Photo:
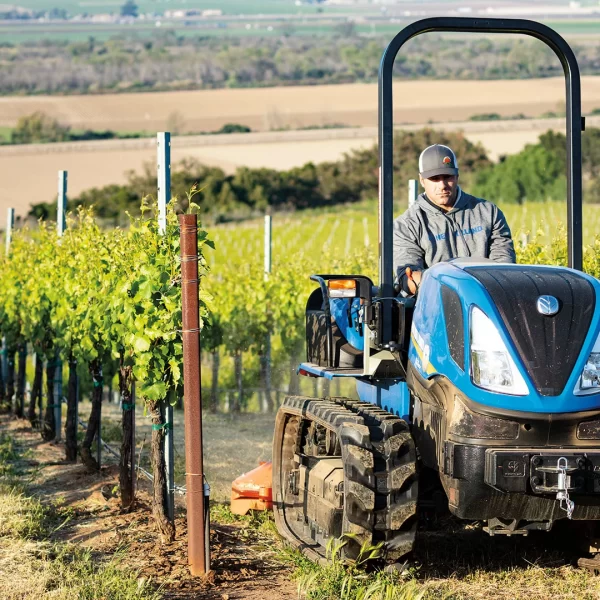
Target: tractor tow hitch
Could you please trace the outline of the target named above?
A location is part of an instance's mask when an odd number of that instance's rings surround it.
[[[576,504],[570,499],[568,490],[571,483],[571,477],[568,473],[574,469],[568,469],[568,460],[564,457],[560,457],[557,461],[558,480],[557,485],[558,489],[556,497],[560,504],[560,508],[566,511],[568,519],[572,519],[572,515]]]

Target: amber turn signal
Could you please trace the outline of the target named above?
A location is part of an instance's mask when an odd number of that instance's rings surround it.
[[[339,280],[329,280],[328,283],[330,297],[335,298],[352,298],[356,297],[357,290],[356,281],[351,279],[347,280],[341,279]]]

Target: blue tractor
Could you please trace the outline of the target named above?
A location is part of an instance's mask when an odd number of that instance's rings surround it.
[[[288,396],[277,414],[273,450],[273,489],[276,523],[281,534],[314,560],[325,559],[329,540],[346,538],[345,555],[356,558],[363,544],[383,543],[389,564],[403,563],[413,548],[419,510],[437,497],[459,519],[483,521],[489,535],[526,535],[533,530],[548,531],[561,519],[591,537],[600,518],[600,282],[582,272],[581,100],[579,71],[573,52],[564,40],[550,28],[527,20],[436,18],[415,22],[397,34],[384,53],[379,74],[380,236],[379,286],[364,276],[312,275],[318,286],[308,300],[306,312],[307,362],[300,365],[299,374],[317,377],[350,377],[356,380],[359,399]],[[467,31],[528,34],[548,44],[559,57],[565,72],[567,106],[568,250],[569,268],[495,263],[487,260],[459,259],[426,270],[416,299],[400,297],[395,289],[392,258],[393,190],[392,149],[392,67],[402,44],[419,34],[432,31],[449,32]]]

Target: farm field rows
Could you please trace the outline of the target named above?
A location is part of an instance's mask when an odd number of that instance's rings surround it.
[[[217,26],[212,22],[182,24],[172,21],[145,22],[132,24],[70,23],[21,24],[15,25],[0,25],[0,34],[4,42],[17,44],[38,40],[42,34],[46,40],[77,42],[85,41],[91,36],[100,41],[108,40],[120,36],[135,36],[143,39],[160,35],[172,34],[185,37],[229,37],[234,38],[247,37],[266,38],[282,36],[281,18],[271,22],[256,24],[249,28],[244,21],[228,22],[225,27]],[[573,22],[563,21],[547,22],[548,25],[564,36],[575,39],[592,38],[600,33],[600,20],[587,19]],[[306,22],[297,20],[293,22],[293,36],[336,36],[338,25],[330,21],[320,22]],[[381,22],[355,25],[355,30],[358,35],[385,36],[391,38],[401,29],[411,22],[407,18],[394,24]],[[344,11],[343,7],[336,7],[337,11]]]
[[[219,8],[226,14],[281,14],[316,13],[316,8],[309,5],[297,6],[293,1],[281,0],[260,0],[250,2],[246,0],[194,0],[193,8],[202,10]],[[73,14],[84,12],[91,14],[117,12],[123,3],[119,0],[64,0],[60,3],[60,7]],[[189,9],[190,5],[184,0],[136,0],[137,4],[141,13],[150,12],[160,13],[167,10]],[[34,10],[51,10],[57,6],[55,0],[21,0],[18,5]],[[348,10],[342,7],[328,7],[328,11]],[[353,7],[352,12],[361,12],[361,10]]]
[[[345,257],[368,250],[375,252],[378,238],[377,209],[375,201],[343,209],[337,208],[328,212],[313,211],[289,216],[277,215],[273,218],[273,264],[285,264],[289,257],[304,258],[313,261],[319,260],[325,268],[332,266],[338,257]],[[263,220],[259,219],[242,224],[218,226],[208,230],[217,247],[214,251],[208,250],[207,256],[214,273],[218,274],[221,268],[230,268],[234,265],[242,266],[250,261],[261,264],[263,259]],[[566,224],[566,203],[548,202],[501,206],[517,242],[523,241],[528,235],[530,242],[538,231],[540,243],[549,243],[557,233],[559,227]],[[600,205],[584,205],[584,243],[592,244],[595,236],[600,234]],[[406,209],[406,201],[401,201],[397,206],[396,215]]]
[[[145,163],[154,163],[156,154],[154,139],[52,144],[0,148],[0,169],[6,174],[3,185],[4,193],[0,199],[0,210],[4,213],[9,206],[15,208],[18,215],[26,215],[32,202],[51,201],[56,184],[56,175],[59,170],[67,170],[69,174],[69,193],[74,196],[91,187],[100,187],[111,183],[126,184],[128,170],[140,172]],[[280,132],[273,134],[250,134],[208,137],[173,138],[172,159],[173,163],[192,157],[207,165],[220,167],[227,173],[232,173],[239,167],[286,169],[312,162],[336,161],[352,150],[371,147],[377,143],[377,133],[373,127],[354,130],[305,131],[301,137],[295,132]],[[470,141],[482,143],[491,158],[520,151],[526,143],[535,143],[546,127],[555,129],[560,120],[541,120],[537,121],[446,124],[435,124],[438,129],[452,130],[458,127],[463,129]],[[29,177],[35,163],[35,178]],[[528,129],[516,128],[529,125]],[[26,189],[22,181],[27,181]]]
[[[110,95],[101,96],[0,98],[0,127],[14,126],[18,118],[39,110],[74,128],[109,129],[117,131],[164,131],[170,114],[177,112],[189,130],[214,131],[226,123],[248,124],[258,132],[289,127],[324,126],[334,123],[356,126],[369,125],[370,131],[352,131],[353,139],[340,139],[340,130],[314,131],[316,139],[296,140],[296,132],[278,131],[276,139],[226,137],[229,144],[209,147],[206,138],[195,146],[173,143],[173,162],[192,156],[209,165],[218,166],[230,173],[240,166],[286,169],[306,163],[335,160],[352,149],[372,146],[376,141],[377,87],[374,83],[332,86]],[[116,183],[125,183],[127,170],[140,171],[144,163],[156,161],[153,140],[97,141],[88,145],[80,143],[0,148],[0,168],[5,175],[0,210],[13,206],[19,215],[26,215],[31,203],[51,200],[55,193],[57,171],[69,170],[69,194],[77,195],[86,189]],[[412,81],[396,84],[396,122],[424,123],[441,112],[433,107],[440,97],[444,99],[443,118],[453,121],[484,113],[514,114],[520,112],[537,116],[547,110],[556,110],[563,95],[563,83],[557,79],[526,81],[447,82],[439,81]],[[561,122],[540,121],[471,122],[436,124],[440,129],[462,128],[471,140],[483,144],[492,160],[503,154],[518,152],[527,143],[535,142],[543,127],[562,128]],[[583,77],[584,112],[600,106],[600,77]],[[203,107],[202,116],[198,117],[198,105]]]
[[[160,131],[165,129],[169,117],[176,111],[183,131],[213,131],[228,123],[239,123],[258,131],[316,126],[339,123],[349,126],[377,126],[377,83],[241,89],[224,89],[168,92],[111,94],[78,96],[33,96],[0,98],[0,126],[14,126],[20,117],[41,111],[65,125],[78,129],[125,131]],[[552,77],[543,79],[470,81],[419,80],[396,82],[394,89],[396,124],[466,120],[476,114],[493,113],[509,116],[520,113],[530,117],[538,117],[546,112],[558,110],[564,103],[564,79]],[[583,112],[589,112],[600,107],[600,76],[584,76],[582,80]]]

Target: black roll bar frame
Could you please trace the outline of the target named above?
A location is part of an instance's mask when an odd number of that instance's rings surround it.
[[[579,68],[574,53],[564,38],[547,26],[530,20],[520,19],[492,19],[445,17],[436,17],[419,20],[407,26],[395,36],[385,50],[380,64],[378,98],[379,172],[379,294],[383,299],[394,296],[393,249],[393,138],[394,130],[393,107],[393,66],[400,48],[408,41],[418,35],[429,32],[468,32],[525,34],[545,42],[555,53],[563,66],[566,87],[567,187],[568,216],[567,220],[568,242],[568,266],[582,271],[583,252],[582,235],[582,192],[581,135],[584,125],[581,115],[581,89]],[[383,302],[383,341],[392,340],[391,323],[391,299]]]

